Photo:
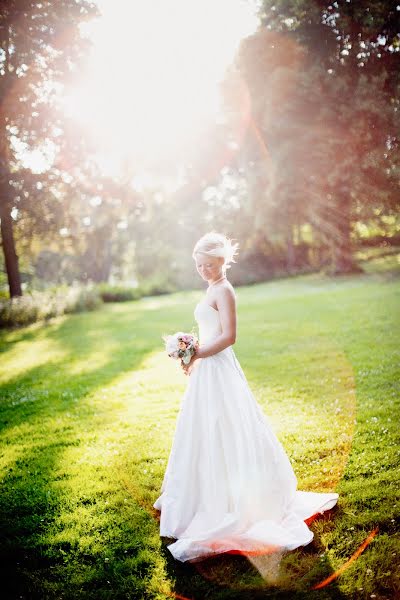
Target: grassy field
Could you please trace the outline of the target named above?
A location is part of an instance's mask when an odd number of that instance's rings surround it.
[[[173,436],[176,417],[187,381],[180,368],[163,353],[162,334],[193,328],[193,309],[203,292],[189,292],[106,306],[97,311],[65,317],[0,334],[1,598],[14,599],[155,599],[176,598],[220,600],[270,598],[322,599],[361,598],[393,599],[400,596],[400,545],[397,519],[399,514],[400,288],[397,259],[391,256],[387,265],[378,260],[363,276],[330,279],[321,275],[310,275],[238,288],[238,338],[234,349],[255,395],[291,458],[301,489],[339,492],[341,498],[335,510],[310,524],[316,536],[310,545],[280,557],[219,556],[194,564],[175,563],[166,547],[168,540],[160,540],[157,513],[151,506],[157,498]],[[312,592],[312,587],[342,568],[374,529],[378,532],[363,553],[326,587]]]

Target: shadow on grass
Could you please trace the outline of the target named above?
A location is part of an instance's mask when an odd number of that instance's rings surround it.
[[[266,598],[273,600],[281,600],[295,598],[299,600],[314,598],[320,600],[340,600],[346,598],[339,589],[336,581],[319,590],[312,590],[313,586],[324,580],[334,572],[328,560],[319,560],[324,548],[321,541],[316,534],[313,542],[305,547],[283,554],[264,555],[253,557],[226,553],[191,563],[182,563],[174,559],[167,546],[175,540],[162,537],[162,551],[170,580],[175,582],[175,594],[177,598],[191,600],[200,600],[207,597],[220,600],[260,600]],[[322,515],[320,519],[331,518]]]
[[[9,468],[6,476],[2,483],[2,491],[0,503],[1,517],[1,568],[2,592],[4,598],[39,598],[44,591],[38,580],[46,580],[54,567],[54,560],[47,558],[45,548],[41,548],[38,539],[54,520],[59,513],[60,497],[50,488],[54,480],[53,473],[60,455],[68,444],[65,440],[45,445],[25,453]],[[60,548],[60,558],[62,561],[62,548]]]
[[[115,521],[115,507],[106,508],[107,490],[97,495],[90,494],[89,484],[78,492],[79,498],[70,497],[68,486],[63,479],[67,476],[57,467],[68,444],[75,445],[75,441],[57,440],[36,448],[16,461],[4,482],[0,503],[1,517],[1,563],[2,599],[42,600],[63,598],[67,600],[74,600],[78,597],[98,600],[111,598],[120,599],[146,597],[146,584],[143,578],[153,567],[152,561],[140,554],[143,545],[135,537],[135,529],[139,529],[144,537],[151,534],[152,525],[146,515],[135,513],[134,523],[126,525],[123,530]],[[88,517],[84,522],[75,523],[84,510]],[[92,477],[101,477],[100,469],[92,469]],[[90,538],[90,546],[81,545],[82,538]],[[74,530],[69,529],[71,520],[74,521]],[[95,513],[95,518],[91,518],[91,508]]]
[[[166,311],[139,311],[135,309],[132,313],[113,311],[114,306],[107,305],[102,311],[73,315],[59,323],[49,324],[36,331],[15,331],[9,332],[11,340],[4,333],[0,337],[0,349],[6,354],[14,344],[24,341],[49,339],[64,350],[63,358],[34,366],[0,384],[0,409],[3,413],[3,428],[6,424],[10,427],[26,422],[27,417],[34,416],[41,418],[41,411],[50,411],[53,417],[54,412],[62,412],[71,408],[71,399],[66,391],[71,390],[76,401],[99,388],[110,383],[113,379],[125,373],[139,369],[151,353],[162,350],[162,332],[172,330],[175,321],[177,325],[182,322],[182,307],[175,307]],[[7,423],[4,422],[4,413],[7,413]],[[96,366],[96,359],[102,364]],[[98,360],[95,353],[99,353]]]
[[[0,511],[0,572],[3,598],[77,598],[125,598],[144,597],[145,585],[140,578],[150,567],[151,561],[136,557],[141,548],[139,544],[122,541],[124,537],[135,539],[135,528],[140,522],[144,533],[154,526],[145,514],[135,513],[133,521],[122,534],[113,522],[113,513],[102,508],[103,530],[91,532],[88,523],[83,533],[94,538],[104,535],[115,559],[113,567],[91,549],[86,555],[78,547],[79,539],[47,542],[47,533],[53,528],[57,535],[64,517],[76,510],[76,497],[70,500],[68,484],[59,481],[70,476],[60,465],[69,446],[79,446],[88,441],[88,429],[93,437],[102,433],[101,407],[91,405],[90,395],[126,373],[140,369],[149,354],[162,348],[161,332],[170,330],[174,320],[182,322],[182,308],[165,311],[143,312],[120,312],[107,307],[104,311],[74,315],[57,323],[49,324],[38,331],[14,331],[2,336],[4,355],[17,342],[48,338],[64,349],[63,358],[33,366],[17,376],[11,377],[0,386],[0,426],[8,459],[1,484]],[[81,491],[82,496],[77,505],[94,504],[100,500],[90,489],[90,480]],[[101,366],[96,367],[96,355],[100,348],[102,352]],[[104,475],[93,467],[93,479]]]

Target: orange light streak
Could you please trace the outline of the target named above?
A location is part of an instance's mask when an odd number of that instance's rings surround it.
[[[340,568],[327,578],[321,582],[312,587],[313,590],[320,589],[326,586],[341,575],[342,572],[348,568],[353,561],[356,560],[371,542],[378,532],[378,527],[376,527],[369,535],[354,553],[347,562],[344,563]]]
[[[252,116],[249,116],[249,124],[252,131],[259,145],[262,155],[266,162],[267,166],[270,166],[271,162],[271,156],[266,144],[258,127]]]

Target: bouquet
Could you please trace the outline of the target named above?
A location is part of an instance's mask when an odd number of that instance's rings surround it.
[[[178,332],[172,335],[163,336],[167,352],[169,356],[175,359],[181,359],[184,364],[188,364],[195,353],[199,343],[195,334],[191,333]]]

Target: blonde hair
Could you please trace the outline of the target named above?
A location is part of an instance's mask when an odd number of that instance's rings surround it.
[[[236,249],[239,247],[239,243],[232,243],[232,240],[228,238],[223,234],[211,231],[200,238],[195,244],[192,255],[193,259],[195,259],[196,254],[201,253],[209,256],[220,257],[224,257],[224,267],[227,269],[231,268],[230,262],[236,262],[233,257],[238,254]]]

